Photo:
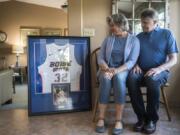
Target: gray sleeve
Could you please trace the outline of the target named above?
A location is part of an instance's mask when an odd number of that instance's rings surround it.
[[[134,37],[132,43],[133,44],[132,47],[130,54],[126,63],[125,63],[128,69],[129,70],[133,68],[137,61],[140,51],[140,43],[138,38],[136,37]]]
[[[102,64],[106,64],[105,59],[106,55],[105,57],[106,51],[107,37],[103,42],[101,46],[100,50],[97,57],[98,65]]]

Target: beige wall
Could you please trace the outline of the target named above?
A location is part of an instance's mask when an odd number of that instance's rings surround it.
[[[6,32],[8,36],[8,38],[7,43],[13,45],[18,44],[16,45],[20,44],[20,32],[19,28],[22,26],[32,27],[51,28],[67,28],[67,13],[66,13],[59,9],[51,8],[30,4],[19,2],[14,1],[10,1],[8,2],[4,2],[0,3],[0,30],[2,30]],[[7,58],[8,60],[8,65],[10,64],[14,64],[15,62],[15,55],[12,55]],[[23,65],[27,65],[26,54],[24,54],[23,57],[20,57],[20,63]]]
[[[170,80],[170,82],[171,86],[167,89],[168,99],[169,100],[171,105],[173,106],[177,106],[180,107],[180,89],[179,91],[180,85],[179,81],[180,79],[180,73],[179,75],[180,69],[180,64],[179,59],[180,61],[180,56],[178,53],[178,62],[176,66],[172,69],[172,74]],[[170,19],[170,28],[175,36],[177,41],[178,47],[180,49],[180,18],[179,14],[180,12],[180,1],[178,0],[170,0],[170,9],[169,13]]]
[[[106,17],[110,15],[111,13],[111,0],[84,0],[83,3],[83,27],[86,28],[94,28],[95,30],[95,36],[93,37],[91,37],[91,51],[100,46],[102,42],[107,35],[109,30],[108,31],[108,26],[106,22]]]
[[[69,0],[68,3],[69,3],[68,18],[69,22],[68,20],[69,35],[74,36],[72,35],[81,36],[82,34],[83,28],[91,28],[95,29],[95,36],[93,37],[91,37],[91,51],[98,47],[106,36],[108,32],[108,29],[106,21],[106,17],[110,15],[111,13],[111,0],[79,0],[73,1],[75,0]]]
[[[68,3],[69,7],[68,5],[68,26],[69,32],[68,34],[72,36],[77,36],[77,35],[81,36],[82,35],[83,19],[83,0],[69,0]]]

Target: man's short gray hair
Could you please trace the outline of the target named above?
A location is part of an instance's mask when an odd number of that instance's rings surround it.
[[[124,14],[120,13],[116,14],[114,14],[108,17],[107,18],[107,22],[109,25],[114,24],[121,28],[123,31],[128,31],[129,29],[129,24],[127,19]]]
[[[146,8],[148,9],[144,9],[141,14],[141,18],[143,19],[144,18],[152,18],[153,20],[158,22],[159,19],[158,14],[158,13],[155,9],[151,8]]]

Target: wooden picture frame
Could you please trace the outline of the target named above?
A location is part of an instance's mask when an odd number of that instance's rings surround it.
[[[62,36],[63,34],[63,30],[60,28],[42,28],[41,31],[41,35],[44,36]]]
[[[40,28],[36,27],[20,27],[20,44],[25,47],[27,47],[28,37],[29,36],[33,35],[34,36],[39,36],[40,34]]]

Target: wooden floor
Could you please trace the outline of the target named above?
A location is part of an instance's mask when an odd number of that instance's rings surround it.
[[[93,123],[92,122],[92,112],[83,112],[69,113],[52,115],[28,117],[26,109],[12,109],[8,110],[7,109],[3,110],[0,110],[0,135],[100,135],[94,132],[94,128],[95,124]],[[160,120],[157,125],[157,131],[153,134],[156,135],[180,135],[180,108],[178,109],[173,109],[171,110],[172,118],[172,122],[168,122],[165,112],[163,108],[161,108],[159,114],[160,112]],[[125,123],[124,127],[124,131],[123,135],[141,135],[141,133],[136,133],[132,131],[132,126],[135,121],[136,123],[136,119],[131,107],[131,106],[125,108],[123,119],[124,123]],[[111,131],[113,126],[114,120],[114,111],[111,109],[112,110],[108,112],[108,119],[109,125],[107,131],[101,135],[111,135]]]

